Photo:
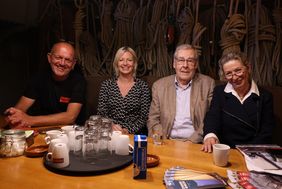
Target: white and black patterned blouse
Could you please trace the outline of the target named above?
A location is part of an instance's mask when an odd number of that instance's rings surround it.
[[[128,93],[125,97],[122,96],[118,87],[116,78],[112,78],[104,81],[101,86],[99,97],[98,108],[98,114],[105,117],[111,118],[115,124],[118,124],[125,128],[132,134],[148,134],[143,132],[148,129],[146,125],[150,104],[151,98],[150,94],[150,90],[146,82],[140,79],[136,78],[135,83]]]

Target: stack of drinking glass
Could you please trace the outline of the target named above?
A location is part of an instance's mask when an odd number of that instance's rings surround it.
[[[112,153],[111,143],[112,121],[111,119],[105,118],[98,115],[93,115],[86,121],[84,126],[76,126],[75,129],[75,136],[74,153],[76,156],[83,157],[84,160],[88,161],[92,161],[103,156],[111,155]]]

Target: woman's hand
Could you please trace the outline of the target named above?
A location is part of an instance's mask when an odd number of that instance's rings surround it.
[[[125,128],[122,129],[122,134],[124,134],[128,135],[129,133],[127,129]]]
[[[218,139],[214,137],[208,137],[210,138],[206,138],[206,140],[205,140],[201,150],[205,152],[211,153],[212,151],[212,145],[218,143]]]
[[[122,131],[122,127],[118,124],[113,124],[112,126],[112,130],[115,131]]]
[[[113,124],[112,126],[112,130],[115,131],[121,131],[123,135],[124,134],[129,134],[128,130],[126,128],[122,128],[119,124]]]

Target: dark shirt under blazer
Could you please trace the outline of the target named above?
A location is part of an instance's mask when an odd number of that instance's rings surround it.
[[[238,144],[264,144],[271,143],[272,130],[275,124],[273,113],[273,102],[271,93],[259,87],[260,96],[253,93],[241,104],[241,103],[233,94],[224,92],[224,90],[226,85],[221,85],[216,87],[215,86],[213,97],[211,103],[210,110],[207,112],[204,123],[204,135],[210,133],[214,133],[219,139],[221,143],[227,144],[234,148]]]

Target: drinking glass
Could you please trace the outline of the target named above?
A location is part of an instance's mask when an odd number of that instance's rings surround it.
[[[99,153],[106,153],[110,152],[110,142],[111,138],[110,135],[112,128],[112,120],[111,120],[107,118],[102,118],[101,121],[101,127],[99,129]]]
[[[75,133],[74,148],[74,154],[77,156],[81,157],[82,155],[83,138],[85,127],[83,126],[78,126],[76,127],[75,128]]]
[[[98,148],[98,138],[99,136],[98,127],[96,127],[92,125],[92,121],[88,120],[88,123],[85,125],[87,126],[84,131],[83,139],[83,143],[82,150],[84,160],[91,161],[91,163],[95,163],[93,162],[97,154]]]
[[[154,127],[153,129],[153,133],[152,137],[153,139],[153,143],[156,145],[162,145],[163,143],[163,138],[162,129],[158,128],[159,127]]]

